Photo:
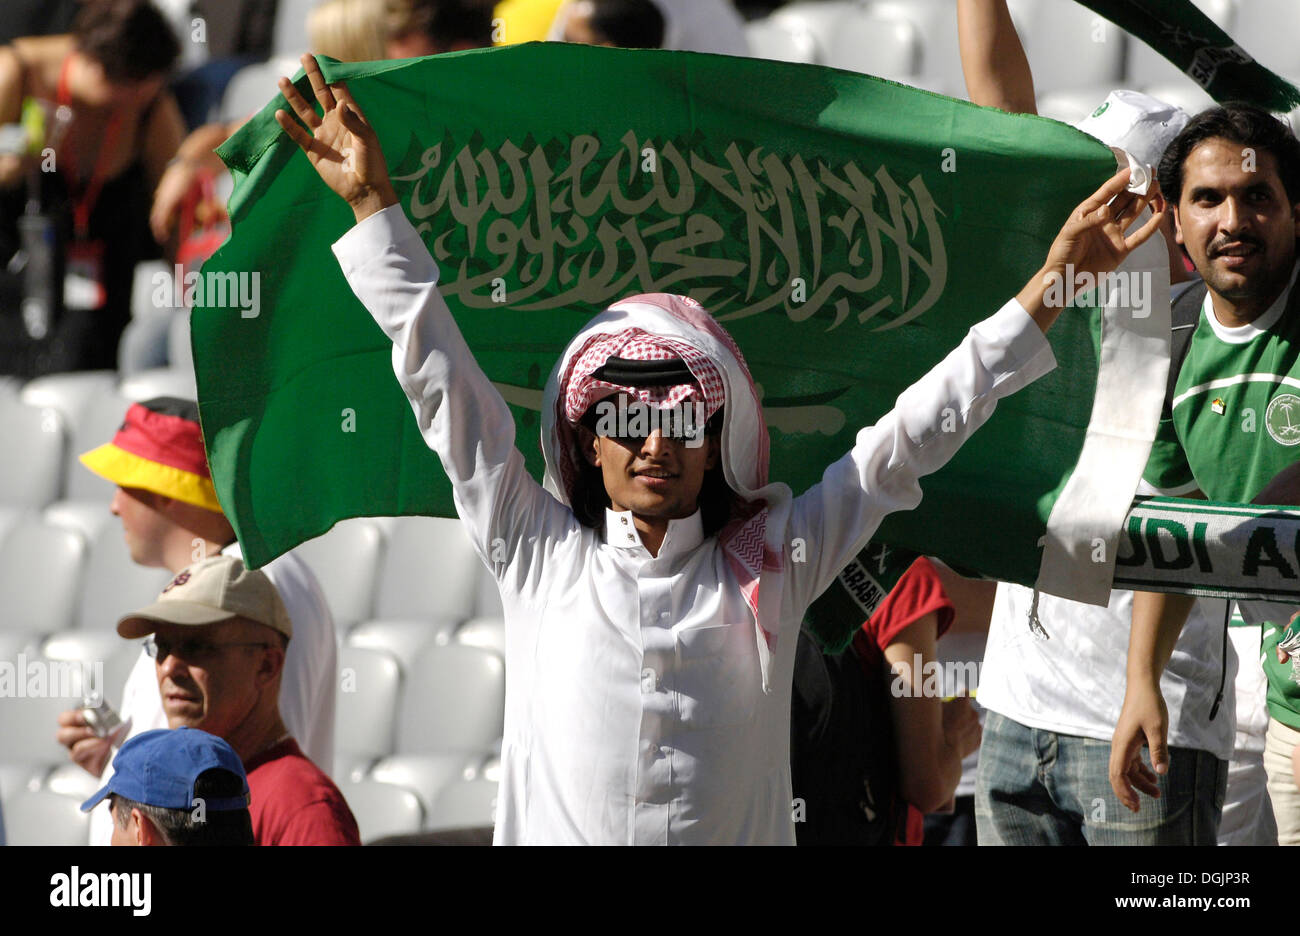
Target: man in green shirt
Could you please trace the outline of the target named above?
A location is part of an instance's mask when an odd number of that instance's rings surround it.
[[[1295,289],[1300,218],[1300,143],[1285,124],[1258,108],[1235,105],[1212,108],[1195,117],[1169,146],[1158,169],[1161,188],[1173,209],[1177,238],[1209,288],[1166,417],[1162,420],[1145,475],[1146,491],[1230,502],[1249,503],[1277,474],[1300,459],[1300,290]],[[1156,776],[1168,771],[1167,714],[1158,681],[1194,600],[1191,596],[1139,592],[1135,595],[1124,704],[1112,741],[1110,780],[1118,798],[1133,811],[1139,808],[1136,790],[1157,796]],[[1283,727],[1300,739],[1300,689],[1268,645],[1265,663],[1269,679],[1270,739]],[[1296,807],[1281,807],[1274,795],[1280,842],[1300,841],[1300,798],[1286,752],[1286,771],[1269,766],[1270,792],[1277,786]],[[1268,619],[1279,631],[1288,619],[1273,608]],[[1144,738],[1155,773],[1139,757]]]

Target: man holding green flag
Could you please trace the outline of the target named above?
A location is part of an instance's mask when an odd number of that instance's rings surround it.
[[[1062,310],[1045,299],[1070,268],[1095,274],[1111,271],[1158,228],[1159,214],[1125,235],[1153,197],[1126,193],[1127,169],[1111,178],[1071,214],[1038,274],[993,317],[974,327],[960,346],[920,381],[800,498],[767,478],[768,439],[756,390],[738,346],[696,301],[661,293],[625,298],[591,321],[568,346],[547,382],[542,409],[545,489],[526,472],[510,410],[474,360],[437,288],[438,269],[398,204],[375,133],[344,85],[327,85],[313,57],[302,59],[322,115],[285,79],[280,90],[305,128],[282,110],[275,117],[329,186],[349,204],[358,223],[333,246],[350,286],[393,343],[392,362],[426,444],[437,453],[452,485],[457,511],[501,591],[506,617],[507,706],[495,840],[499,843],[794,844],[789,769],[790,686],[797,624],[808,604],[864,545],[885,515],[920,502],[919,478],[942,467],[1003,398],[1053,368],[1055,359],[1043,335]],[[677,418],[652,429],[624,417],[636,412],[704,413],[703,431]]]

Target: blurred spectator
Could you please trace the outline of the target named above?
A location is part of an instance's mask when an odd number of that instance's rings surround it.
[[[307,23],[310,51],[347,62],[355,62],[379,60],[385,57],[386,38],[384,0],[326,0],[309,12]]]
[[[664,33],[664,16],[651,0],[578,0],[571,9],[565,25],[564,42],[626,48],[662,48]]]
[[[307,24],[313,51],[347,61],[416,57],[492,45],[492,15],[490,5],[476,0],[331,0],[313,10]],[[205,176],[216,176],[226,169],[214,150],[245,123],[247,116],[227,122],[212,122],[199,127],[185,138],[156,189],[149,221],[154,238],[161,243],[170,243],[182,205]],[[380,42],[377,46],[369,25],[379,21]],[[208,205],[209,210],[224,211],[223,205]],[[382,20],[370,20],[367,14],[372,11]]]
[[[660,47],[672,50],[684,50],[744,56],[749,55],[749,47],[744,31],[744,22],[728,0],[652,0],[664,16],[664,37]],[[562,41],[566,35],[570,17],[585,0],[567,0],[557,13],[547,38]]]
[[[9,266],[0,276],[0,346],[8,350],[0,372],[26,373],[115,366],[118,340],[130,316],[130,297],[135,263],[158,254],[146,225],[150,196],[182,138],[184,127],[175,101],[164,87],[180,47],[160,12],[145,0],[94,0],[78,14],[72,34],[20,39],[0,50],[0,124],[17,124],[27,113],[27,150],[0,156],[0,262]],[[66,314],[37,322],[14,314],[35,288],[58,297],[57,262],[46,283],[24,282],[23,267],[48,236],[24,248],[19,219],[25,214],[49,218],[49,229],[60,233],[71,283]],[[32,132],[33,120],[45,129]]]
[[[386,0],[387,18],[387,58],[408,58],[492,46],[493,14],[491,4],[482,0]]]
[[[494,45],[503,45],[546,40],[563,0],[501,0],[493,10],[499,29],[493,36]]]
[[[796,654],[791,723],[791,768],[796,836],[799,845],[921,845],[924,814],[950,804],[962,773],[962,760],[977,748],[981,739],[978,717],[965,697],[945,701],[933,677],[938,639],[954,621],[954,609],[930,560],[918,557],[841,654],[824,654],[808,631],[802,631]]]
[[[181,74],[172,86],[188,128],[192,129],[206,123],[219,104],[228,82],[243,66],[267,59],[272,51],[278,2],[274,0],[156,0],[180,37],[182,44]]]
[[[183,727],[179,730],[155,729],[125,743],[115,760],[112,779],[80,807],[87,812],[108,796],[114,823],[112,844],[126,846],[246,846],[255,844],[249,809],[249,789],[244,767],[235,751],[224,740],[204,731]]]
[[[272,581],[260,570],[247,570],[239,558],[223,555],[202,560],[177,573],[153,604],[120,618],[117,632],[127,640],[148,636],[147,651],[154,659],[157,680],[170,728],[196,727],[225,739],[239,756],[247,773],[253,834],[258,845],[360,845],[357,824],[340,791],[323,771],[304,755],[279,714],[278,699],[286,649],[294,634],[288,613]]]
[[[71,27],[74,18],[81,5],[80,0],[6,0],[0,7],[0,44],[8,44],[21,37],[49,35],[67,32]]]

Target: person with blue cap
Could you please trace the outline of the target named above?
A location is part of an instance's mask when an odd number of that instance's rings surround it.
[[[243,764],[233,748],[224,740],[197,728],[156,729],[133,737],[123,745],[113,763],[114,771],[108,783],[80,806],[88,812],[107,797],[114,822],[111,845],[178,846],[255,844],[249,808],[249,789]]]

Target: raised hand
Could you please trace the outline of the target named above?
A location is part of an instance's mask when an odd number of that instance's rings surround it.
[[[1050,249],[1044,271],[1056,271],[1064,275],[1068,263],[1077,271],[1095,274],[1113,271],[1138,246],[1154,233],[1163,218],[1163,212],[1156,212],[1140,229],[1126,236],[1126,231],[1144,210],[1160,194],[1154,182],[1144,197],[1126,191],[1130,175],[1129,168],[1124,168],[1113,176],[1096,192],[1077,207],[1058,234]]]
[[[1164,217],[1163,211],[1155,211],[1143,225],[1131,234],[1126,233],[1137,218],[1160,195],[1154,182],[1146,195],[1137,195],[1126,191],[1130,175],[1129,168],[1123,168],[1073,211],[1051,246],[1045,264],[1017,297],[1024,307],[1045,331],[1062,310],[1046,306],[1044,297],[1053,276],[1064,279],[1071,268],[1074,275],[1107,273],[1116,269],[1130,253],[1155,233]]]
[[[275,116],[282,129],[303,151],[324,182],[352,207],[358,221],[381,209],[397,202],[377,136],[343,83],[326,84],[316,59],[311,54],[303,54],[301,61],[323,115],[318,115],[287,78],[280,78],[279,89],[302,124],[283,110],[277,110]]]

